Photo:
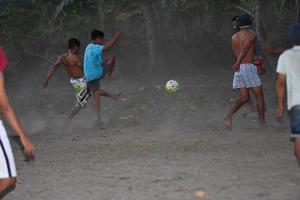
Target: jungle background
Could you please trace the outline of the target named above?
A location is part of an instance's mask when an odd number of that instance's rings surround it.
[[[267,72],[262,78],[266,103],[266,128],[259,127],[255,110],[244,107],[234,116],[232,132],[224,130],[223,118],[238,93],[232,90],[232,67],[234,60],[230,45],[232,33],[231,20],[233,16],[248,13],[253,17],[258,36],[263,47],[284,48],[292,47],[287,38],[288,26],[300,20],[300,6],[297,0],[50,0],[0,0],[0,42],[9,57],[9,62],[5,75],[8,95],[27,132],[36,146],[36,161],[32,163],[23,162],[23,156],[16,141],[12,140],[19,178],[17,189],[6,199],[39,200],[80,200],[84,199],[97,200],[130,200],[196,200],[195,192],[204,191],[207,199],[237,200],[246,199],[271,200],[294,200],[300,197],[299,189],[300,177],[288,136],[289,126],[287,114],[283,124],[278,124],[275,118],[276,109],[275,86],[276,75],[275,70],[279,54],[263,54]],[[102,131],[95,129],[92,101],[71,122],[66,118],[74,102],[74,95],[66,73],[62,68],[58,70],[46,89],[41,86],[48,71],[59,55],[67,50],[67,41],[76,36],[82,43],[81,56],[90,40],[90,32],[94,29],[104,30],[106,40],[117,30],[121,30],[121,40],[106,55],[113,54],[117,57],[116,74],[114,81],[101,81],[101,87],[114,93],[122,91],[122,95],[118,102],[103,98],[101,103],[104,122],[107,129]],[[179,91],[172,95],[165,92],[164,86],[169,79],[176,79],[180,85]],[[6,126],[10,136],[16,134]]]

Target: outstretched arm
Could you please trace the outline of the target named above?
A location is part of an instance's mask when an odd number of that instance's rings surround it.
[[[268,46],[264,46],[262,49],[265,53],[272,54],[279,54],[283,53],[286,49],[282,48],[273,48]]]
[[[276,84],[276,88],[277,104],[277,115],[276,117],[280,122],[283,116],[283,101],[285,93],[286,75],[279,72],[278,77]]]
[[[19,136],[22,144],[24,147],[24,153],[29,156],[32,156],[34,152],[34,147],[32,143],[29,138],[24,131],[13,109],[10,104],[5,91],[4,82],[4,77],[2,73],[0,73],[0,106],[1,110],[3,113],[6,120],[9,124],[16,132]]]
[[[111,40],[105,43],[104,46],[103,50],[107,50],[113,47],[116,42],[117,42],[120,37],[121,34],[120,31],[116,31]]]
[[[43,86],[46,87],[48,86],[48,83],[51,78],[57,70],[62,63],[62,56],[60,56],[55,63],[51,68],[48,73],[47,76],[46,80],[44,81]]]

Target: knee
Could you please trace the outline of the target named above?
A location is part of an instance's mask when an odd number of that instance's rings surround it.
[[[240,97],[240,99],[241,103],[245,104],[249,102],[249,96],[244,96]]]
[[[11,190],[15,189],[17,181],[16,178],[10,178],[9,183],[9,187]]]
[[[15,189],[16,185],[16,178],[9,178],[5,181],[4,185],[5,183],[5,187],[7,191],[11,191]]]
[[[113,64],[117,61],[116,60],[115,56],[110,56],[110,58],[108,60],[108,64],[111,65],[115,65]]]

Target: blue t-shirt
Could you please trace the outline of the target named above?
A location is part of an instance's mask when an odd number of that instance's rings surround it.
[[[103,68],[102,53],[104,46],[102,45],[90,43],[86,48],[84,56],[84,74],[87,81],[90,81],[101,78],[103,75]]]

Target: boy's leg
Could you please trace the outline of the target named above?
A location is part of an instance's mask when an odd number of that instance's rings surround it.
[[[111,78],[115,67],[115,64],[116,60],[114,56],[111,56],[109,59],[105,60],[105,65],[108,79],[109,78]]]
[[[249,99],[249,89],[247,88],[241,88],[240,91],[240,97],[236,99],[232,107],[226,116],[224,121],[226,128],[231,129],[232,127],[232,118],[235,112],[236,113],[240,108],[240,107],[247,103]]]
[[[104,129],[104,128],[101,116],[100,101],[100,90],[95,90],[97,91],[92,91],[92,96],[94,104],[94,109],[96,114],[97,120],[97,124],[98,128],[103,129]]]
[[[104,90],[100,89],[100,96],[109,97],[107,98],[112,98],[114,100],[118,100],[119,96],[120,98],[121,93],[122,92],[120,92],[116,94],[112,94]]]
[[[101,117],[100,102],[100,79],[96,79],[88,82],[88,86],[92,95],[94,105],[94,109],[96,114],[98,127],[101,129],[103,129],[103,125]]]
[[[99,115],[100,111],[100,90],[97,90],[92,92],[92,96],[94,104],[94,109],[97,115],[97,116],[101,116]]]
[[[300,138],[296,138],[294,142],[294,149],[296,158],[300,168]]]
[[[16,185],[16,178],[6,178],[4,179],[0,179],[0,199],[1,199],[13,190],[14,190],[14,189]]]
[[[73,119],[75,116],[75,115],[79,113],[82,108],[81,106],[74,106],[72,110],[71,111],[70,116],[69,114],[69,119]]]
[[[255,96],[256,100],[256,105],[259,118],[260,124],[263,125],[265,124],[265,106],[263,90],[262,86],[257,86],[259,87],[255,87],[251,88],[252,91]]]

